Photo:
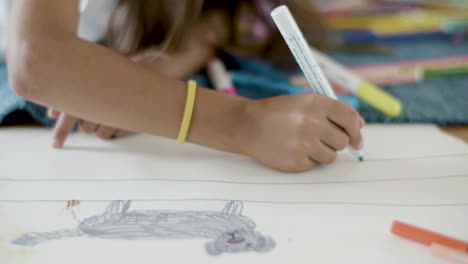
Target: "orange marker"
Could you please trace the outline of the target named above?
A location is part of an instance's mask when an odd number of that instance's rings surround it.
[[[430,247],[433,243],[445,246],[453,249],[468,253],[468,242],[463,241],[459,240],[440,234],[439,234],[414,226],[398,221],[394,221],[392,225],[391,232],[396,235],[400,236],[413,241],[421,243]]]

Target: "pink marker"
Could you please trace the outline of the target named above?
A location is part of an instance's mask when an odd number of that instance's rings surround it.
[[[216,90],[228,94],[237,95],[237,92],[232,82],[231,76],[223,63],[220,59],[215,59],[210,62],[207,68],[208,75],[213,85]]]

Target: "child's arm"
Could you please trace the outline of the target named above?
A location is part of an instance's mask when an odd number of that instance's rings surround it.
[[[131,60],[153,71],[168,77],[179,79],[186,78],[202,69],[214,58],[217,48],[223,44],[227,39],[228,35],[226,17],[221,11],[212,13],[190,28],[182,41],[181,46],[176,52],[166,52],[162,54],[159,49],[149,49],[131,57]],[[53,147],[58,148],[63,147],[66,139],[73,129],[77,121],[81,132],[93,134],[102,139],[120,138],[131,134],[128,131],[99,124],[85,120],[81,120],[69,114],[60,112],[50,108],[48,112],[49,118],[57,120],[53,133]]]
[[[184,108],[187,90],[186,83],[164,77],[136,64],[130,60],[96,44],[81,40],[76,37],[78,21],[78,0],[15,0],[13,4],[12,27],[10,31],[8,58],[9,75],[13,90],[22,97],[84,119],[114,127],[175,138],[179,130]],[[311,169],[319,163],[332,163],[336,157],[336,151],[345,148],[348,143],[357,149],[362,143],[359,114],[348,105],[315,94],[305,94],[279,97],[260,101],[253,101],[204,89],[198,89],[194,115],[188,139],[191,142],[222,150],[249,155],[271,167],[289,171],[301,171]]]
[[[13,2],[12,24],[8,54],[8,65],[13,89],[20,95],[30,100],[91,121],[134,131],[139,131],[174,138],[178,132],[184,108],[187,89],[186,83],[164,77],[142,67],[106,48],[77,38],[76,33],[78,18],[78,1],[44,0],[22,0]],[[206,89],[198,89],[196,109],[189,139],[193,142],[228,151],[237,151],[237,145],[230,146],[242,106],[247,100],[241,98],[223,95]]]

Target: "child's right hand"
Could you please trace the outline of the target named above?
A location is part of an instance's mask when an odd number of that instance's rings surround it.
[[[337,101],[327,97],[312,93],[283,96],[249,102],[246,107],[246,121],[241,126],[240,138],[241,152],[254,158],[267,166],[287,172],[301,172],[313,169],[319,164],[329,164],[335,162],[337,155],[337,151],[344,149],[349,145],[356,149],[361,149],[363,145],[363,139],[360,130],[364,125],[364,121],[358,113],[354,110],[350,104]]]

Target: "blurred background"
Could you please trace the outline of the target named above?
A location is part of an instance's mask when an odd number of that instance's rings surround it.
[[[401,115],[397,117],[388,116],[350,94],[332,80],[335,89],[340,96],[353,103],[367,122],[428,123],[443,125],[463,125],[468,123],[468,0],[312,0],[329,29],[326,48],[327,54],[334,60],[362,78],[379,87],[402,102],[403,108]],[[115,4],[113,0],[102,0],[90,10],[84,13],[93,26],[80,24],[80,35],[88,36],[89,40],[94,40],[103,33],[108,16],[109,5]],[[8,0],[0,0],[0,56],[3,56],[6,43]],[[284,90],[253,92],[252,85],[245,85],[238,83],[241,95],[256,99],[280,94],[289,93],[288,89]],[[294,74],[287,79],[297,87],[308,88],[307,81],[299,74]],[[234,68],[249,69],[250,63],[238,60]],[[5,84],[6,75],[0,77],[0,83]],[[54,124],[45,122],[43,124],[49,125]]]
[[[451,37],[454,42],[462,40],[466,34],[468,27],[468,1],[464,0],[348,0],[335,0],[331,1],[323,0],[315,0],[315,3],[327,19],[332,29],[342,32],[343,40],[354,43],[358,42],[362,42],[366,43],[381,40],[412,39],[420,37]]]
[[[4,51],[6,47],[6,38],[5,38],[7,30],[7,18],[8,20],[7,11],[7,5],[5,4],[0,4],[0,61],[3,59],[4,55]],[[3,0],[1,1],[5,1],[7,0]]]
[[[359,109],[368,122],[401,122],[446,124],[468,124],[468,42],[468,0],[314,0],[327,22],[332,32],[329,44],[329,53],[332,57],[372,83],[378,85],[402,101],[404,108],[402,115],[396,118],[387,117],[362,102]],[[304,79],[299,78],[292,81],[299,85],[305,85]]]

